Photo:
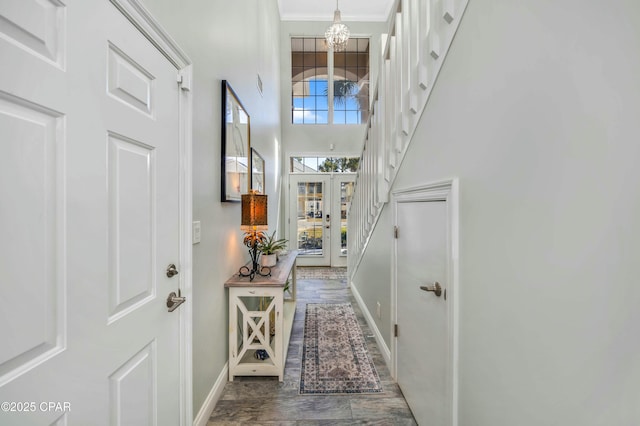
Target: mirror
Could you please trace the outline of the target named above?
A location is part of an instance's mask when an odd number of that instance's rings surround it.
[[[249,178],[250,172],[249,168],[250,138],[250,117],[230,85],[226,80],[222,80],[222,123],[221,142],[222,148],[221,181],[221,202],[241,201],[241,195],[249,191]]]
[[[265,164],[264,160],[257,151],[253,148],[251,148],[251,189],[255,190],[261,193],[261,194],[265,194]]]

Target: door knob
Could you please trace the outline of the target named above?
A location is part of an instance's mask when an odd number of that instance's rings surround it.
[[[434,285],[428,286],[420,286],[420,289],[429,292],[434,292],[437,297],[440,297],[442,293],[442,289],[440,284],[437,282],[435,282]]]
[[[167,309],[168,307],[168,312],[172,312],[183,303],[186,301],[186,297],[181,297],[181,293],[179,288],[177,295],[175,292],[171,292],[168,297],[166,303]]]
[[[166,273],[167,277],[171,278],[172,277],[178,274],[179,272],[176,267],[175,264],[170,264],[167,268]]]

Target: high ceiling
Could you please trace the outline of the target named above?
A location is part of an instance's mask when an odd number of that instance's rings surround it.
[[[329,22],[333,20],[333,13],[336,8],[336,0],[278,0],[280,15],[282,20],[297,21],[325,21]],[[350,21],[386,21],[393,4],[396,0],[341,0],[339,3],[342,19],[346,24]]]

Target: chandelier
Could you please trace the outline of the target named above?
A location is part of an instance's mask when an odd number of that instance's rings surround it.
[[[345,49],[350,35],[350,32],[347,26],[341,22],[341,14],[338,5],[338,0],[336,0],[336,9],[334,13],[334,17],[333,24],[326,29],[325,36],[328,47],[333,49],[333,51],[338,52]]]

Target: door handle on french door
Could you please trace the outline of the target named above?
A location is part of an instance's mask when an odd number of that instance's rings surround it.
[[[186,297],[183,297],[182,298],[180,288],[177,295],[175,292],[171,292],[168,297],[166,303],[167,309],[168,307],[168,312],[172,312],[183,303],[186,301]]]
[[[435,282],[434,285],[428,286],[420,286],[420,289],[429,292],[434,292],[437,297],[440,297],[442,293],[442,289],[441,285],[437,282]]]

